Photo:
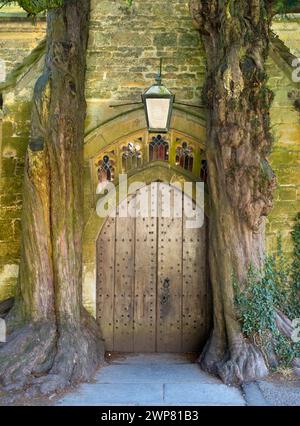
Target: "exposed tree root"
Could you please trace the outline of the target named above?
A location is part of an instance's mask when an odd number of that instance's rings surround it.
[[[96,370],[104,361],[104,350],[101,338],[94,320],[85,313],[80,327],[66,325],[59,332],[53,324],[29,324],[12,333],[9,337],[7,343],[0,346],[0,390],[10,402],[23,398],[31,398],[49,395],[66,389],[71,386],[80,382],[89,381],[93,376]]]
[[[1,387],[7,390],[19,390],[32,383],[32,380],[39,375],[45,374],[50,367],[54,359],[56,339],[56,328],[51,324],[38,324],[29,324],[14,331],[8,338],[8,342],[2,345],[0,352],[0,383]]]
[[[227,338],[223,336],[216,337],[216,333],[214,333],[207,343],[199,359],[201,368],[211,374],[219,376],[224,383],[231,385],[238,385],[265,377],[268,373],[268,368],[276,368],[280,365],[277,357],[272,344],[268,346],[267,350],[260,349],[260,343],[254,344],[240,336],[233,344],[225,344]],[[281,335],[289,339],[292,339],[293,328],[292,323],[287,316],[277,309],[276,312],[276,322],[277,328]],[[295,358],[292,364],[295,375],[300,375],[300,358]],[[272,343],[272,336],[270,332],[269,339]]]
[[[57,346],[57,351],[53,365],[49,374],[65,378],[67,385],[90,380],[97,369],[104,360],[104,347],[101,338],[98,333],[98,330],[94,330],[89,327],[87,327],[82,323],[81,328],[77,329],[73,327],[67,326],[61,330]]]
[[[277,309],[276,310],[276,315],[275,319],[278,330],[282,335],[290,339],[292,338],[293,328],[292,323],[287,316]]]
[[[265,377],[268,373],[268,369],[261,351],[254,345],[241,336],[234,344],[230,345],[228,350],[224,353],[219,348],[218,350],[213,338],[209,340],[199,360],[201,367],[209,373],[219,376],[224,383],[228,385],[238,385]]]
[[[277,309],[276,312],[276,324],[279,332],[285,337],[291,340],[292,340],[292,337],[294,329],[292,322],[285,314]],[[294,373],[298,376],[300,376],[300,358],[295,358],[292,363],[292,365],[294,369]]]

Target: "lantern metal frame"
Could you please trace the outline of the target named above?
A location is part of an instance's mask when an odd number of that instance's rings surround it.
[[[162,84],[162,58],[160,61],[160,70],[156,77],[156,83],[148,88],[141,96],[144,107],[145,112],[148,131],[154,133],[166,133],[169,131],[170,127],[173,109],[173,106],[175,102],[175,96],[167,87]],[[169,107],[168,114],[166,122],[166,127],[154,128],[150,126],[150,121],[148,108],[147,101],[149,99],[165,100],[165,99],[169,100]]]

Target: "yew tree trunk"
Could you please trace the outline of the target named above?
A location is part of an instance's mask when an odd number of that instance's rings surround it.
[[[194,21],[202,36],[207,58],[207,78],[203,95],[208,111],[207,138],[207,156],[209,172],[210,214],[209,248],[210,270],[213,291],[214,323],[212,335],[200,358],[201,366],[209,372],[219,375],[225,383],[238,384],[267,375],[267,366],[260,350],[254,345],[243,337],[235,308],[233,281],[236,280],[242,286],[245,281],[250,264],[260,267],[263,258],[264,224],[264,217],[268,215],[272,206],[272,193],[276,183],[275,177],[267,161],[271,146],[270,122],[269,111],[273,96],[266,85],[267,80],[265,65],[268,54],[271,17],[271,2],[266,0],[191,0],[191,10]]]
[[[90,379],[103,357],[102,341],[95,323],[82,306],[82,240],[83,218],[83,194],[82,187],[84,124],[86,111],[85,94],[85,76],[90,0],[66,0],[63,7],[48,12],[47,23],[47,48],[44,72],[37,82],[34,94],[31,137],[26,157],[22,227],[22,243],[19,282],[15,305],[8,319],[8,325],[11,332],[8,342],[0,349],[0,384],[6,389],[28,389],[27,393],[31,395],[37,392],[48,393],[78,381]]]

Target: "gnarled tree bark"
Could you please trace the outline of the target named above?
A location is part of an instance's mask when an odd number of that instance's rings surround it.
[[[209,248],[210,252],[210,271],[213,290],[214,320],[213,333],[200,358],[201,366],[209,372],[220,376],[225,383],[236,384],[256,379],[267,374],[268,370],[262,353],[255,345],[243,337],[234,304],[233,278],[243,285],[251,262],[259,268],[263,258],[263,218],[268,215],[272,206],[272,193],[276,183],[275,177],[267,161],[267,157],[270,152],[272,139],[269,126],[269,111],[273,96],[266,85],[267,78],[265,70],[265,64],[268,54],[271,18],[271,2],[264,0],[191,0],[190,6],[194,21],[202,36],[207,58],[207,78],[203,96],[208,112],[207,137],[207,156],[209,172],[210,216]]]
[[[10,335],[7,343],[0,349],[0,383],[5,390],[26,390],[30,396],[40,392],[46,394],[63,388],[74,382],[89,380],[103,358],[103,346],[98,327],[82,306],[82,240],[83,218],[83,156],[84,124],[86,111],[85,94],[85,76],[90,0],[67,0],[62,7],[48,12],[47,23],[47,45],[45,66],[43,74],[36,83],[33,106],[31,138],[28,148],[25,169],[21,259],[18,292],[15,304],[7,319]]]

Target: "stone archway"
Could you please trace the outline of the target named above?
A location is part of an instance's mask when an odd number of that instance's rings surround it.
[[[142,181],[148,184],[158,179],[165,182],[195,182],[199,180],[201,153],[205,152],[205,122],[203,118],[180,109],[175,108],[168,137],[170,142],[169,161],[148,161],[147,146],[150,136],[145,128],[145,119],[143,110],[139,109],[125,114],[123,113],[104,123],[86,136],[84,153],[85,157],[84,180],[85,202],[85,220],[83,250],[83,299],[85,307],[96,317],[96,266],[97,262],[96,247],[97,240],[105,221],[96,214],[97,198],[97,166],[105,154],[112,155],[115,167],[113,178],[118,193],[118,174],[122,172],[122,164],[121,155],[124,142],[131,140],[135,141],[142,137],[144,163],[137,168],[128,172],[128,180],[130,184],[136,181]],[[194,172],[186,170],[175,162],[176,148],[180,140],[186,140],[196,149],[197,155]],[[207,213],[207,198],[205,200]]]

